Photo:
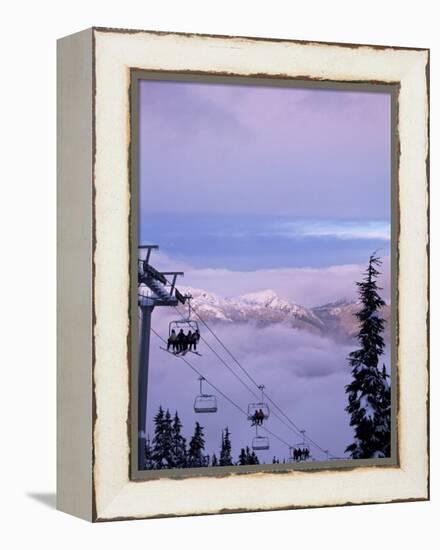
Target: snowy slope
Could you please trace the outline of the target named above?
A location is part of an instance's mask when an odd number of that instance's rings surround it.
[[[193,296],[192,305],[205,321],[235,323],[245,323],[252,322],[262,326],[277,323],[282,323],[293,328],[303,329],[313,333],[345,339],[351,339],[357,331],[357,321],[355,314],[359,309],[359,303],[343,300],[313,308],[308,308],[282,298],[274,291],[270,289],[258,292],[250,293],[235,297],[224,298],[204,290],[185,287],[180,290],[189,293]],[[385,306],[383,313],[385,318],[389,320],[389,306]]]

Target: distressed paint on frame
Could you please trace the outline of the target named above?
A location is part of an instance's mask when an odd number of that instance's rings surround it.
[[[215,512],[207,512],[210,513],[219,513],[223,512],[240,511],[244,511],[241,509],[233,510],[229,509],[225,510],[220,508],[220,509]],[[99,411],[96,413],[96,409],[95,411],[95,422],[94,420],[95,428],[96,430],[96,421],[98,417],[99,419]],[[95,476],[94,481],[94,485],[95,487],[96,483],[99,483],[99,474]],[[96,221],[96,212],[94,218],[95,221],[94,225],[95,227]],[[94,323],[95,329],[96,327],[96,319]],[[292,509],[294,507],[298,507],[296,505],[292,505]],[[96,143],[95,145],[95,153],[96,151]],[[95,236],[95,244],[96,242],[96,234]],[[255,508],[251,508],[251,510],[257,509]],[[104,31],[100,30],[100,32],[104,32]],[[110,30],[109,30],[109,32],[114,32]],[[265,76],[269,77],[271,76],[267,75]],[[95,464],[95,470],[96,468],[96,462]],[[174,515],[180,515],[178,513]],[[250,477],[255,477],[253,476],[247,476]],[[286,41],[289,43],[290,43],[290,41]],[[94,517],[97,519],[97,516]],[[116,519],[117,519],[117,517],[113,518]],[[98,414],[98,416],[96,416],[97,413]],[[320,505],[324,505],[326,504],[322,504]],[[273,509],[272,507],[269,509]],[[392,80],[393,82],[395,81],[393,80]],[[424,161],[427,162],[427,161],[428,160]],[[423,50],[418,50],[421,51]],[[99,239],[98,242],[99,244]],[[278,508],[281,509],[283,508]],[[201,513],[203,512],[198,512]],[[167,515],[169,514],[164,514]],[[170,514],[173,515],[175,514]],[[102,519],[104,518],[99,518]],[[315,44],[314,42],[313,44]],[[414,51],[413,49],[412,51]],[[265,507],[264,509],[266,509]],[[197,513],[196,511],[195,513]],[[135,517],[134,515],[133,517]],[[150,517],[152,517],[151,515]],[[96,384],[96,381],[95,382]],[[95,511],[96,513],[96,510]]]

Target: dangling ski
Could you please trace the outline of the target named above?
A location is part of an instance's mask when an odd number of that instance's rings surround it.
[[[187,352],[187,350],[180,352],[174,352],[169,350],[165,348],[160,346],[160,349],[172,355],[177,357],[181,357],[185,355]]]

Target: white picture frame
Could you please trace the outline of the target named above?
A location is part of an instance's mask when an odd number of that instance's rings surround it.
[[[428,431],[429,375],[428,336],[429,296],[428,264],[429,260],[429,50],[421,49],[169,33],[92,28],[59,40],[58,47],[58,405],[58,479],[57,500],[59,509],[91,521],[144,518],[419,500],[429,499],[429,435]],[[201,475],[176,479],[170,474],[150,479],[132,479],[130,472],[131,443],[130,286],[131,176],[130,139],[130,87],[132,70],[261,78],[301,79],[319,83],[372,83],[396,86],[397,92],[397,221],[397,325],[398,329],[396,395],[397,419],[397,463],[342,468],[297,469],[280,472],[261,471],[213,476]]]

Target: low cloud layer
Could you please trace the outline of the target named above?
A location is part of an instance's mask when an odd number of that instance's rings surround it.
[[[357,298],[357,288],[355,282],[361,279],[366,266],[362,265],[340,265],[323,268],[302,268],[268,269],[247,272],[233,271],[226,269],[196,269],[187,263],[175,261],[161,253],[156,253],[153,264],[160,270],[179,270],[184,271],[185,275],[180,281],[182,285],[206,290],[224,296],[236,296],[250,292],[258,292],[269,288],[274,290],[277,294],[286,299],[308,307],[314,307],[345,298],[349,300]],[[390,300],[390,262],[388,257],[383,259],[382,274],[379,283],[382,288],[381,293],[385,300]]]
[[[335,346],[331,340],[279,325],[261,328],[248,325],[215,325],[214,330],[258,384],[264,384],[268,394],[287,415],[323,447],[340,456],[351,441],[351,431],[344,408],[346,400],[344,389],[349,380],[350,372],[346,359],[351,347]],[[204,392],[217,395],[219,408],[216,414],[194,414],[193,403],[199,387],[198,374],[180,359],[160,350],[161,342],[153,333],[152,338],[149,380],[148,419],[149,433],[154,433],[152,419],[160,404],[171,411],[178,410],[184,424],[185,434],[189,439],[196,419],[204,426],[208,453],[218,452],[222,429],[228,426],[232,433],[234,456],[238,455],[240,447],[250,445],[255,432],[243,414],[207,384]],[[245,411],[250,402],[258,401],[252,394],[218,359],[202,341],[200,347],[202,358],[188,353],[186,357],[197,370]],[[282,459],[288,457],[288,448],[282,441],[294,446],[301,439],[281,422],[273,412],[266,426],[283,441],[271,436],[271,447],[269,451],[259,452],[260,461],[270,462],[274,454]],[[258,395],[258,390],[209,333],[202,330],[203,337],[219,353],[234,372]],[[153,328],[166,338],[169,321],[173,318],[169,311],[157,308],[154,313]],[[323,454],[314,448],[316,458],[323,458]]]
[[[336,221],[330,220],[328,221],[306,221],[283,223],[279,225],[277,234],[281,236],[294,237],[300,236],[327,237],[332,237],[346,240],[353,239],[378,240],[389,241],[391,233],[390,228],[390,223],[387,221],[352,221],[340,220]]]

